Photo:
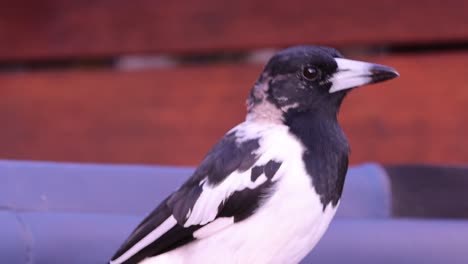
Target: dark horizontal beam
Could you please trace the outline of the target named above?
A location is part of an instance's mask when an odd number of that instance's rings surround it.
[[[297,44],[323,44],[340,46],[377,44],[381,45],[417,43],[466,42],[468,38],[468,2],[461,0],[447,0],[442,4],[437,0],[415,1],[398,0],[384,1],[362,0],[349,1],[271,0],[244,0],[231,2],[212,0],[191,1],[117,0],[84,1],[72,0],[47,0],[41,1],[27,0],[3,2],[0,7],[0,61],[12,60],[83,57],[105,57],[136,53],[203,53],[285,46]]]

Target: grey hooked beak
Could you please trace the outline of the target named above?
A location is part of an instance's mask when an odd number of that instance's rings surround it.
[[[340,58],[334,58],[338,66],[336,73],[330,79],[332,85],[328,93],[332,93],[368,84],[370,84],[392,79],[399,76],[399,73],[394,69],[390,67],[382,65]]]

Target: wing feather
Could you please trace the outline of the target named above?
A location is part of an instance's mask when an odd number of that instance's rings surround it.
[[[217,143],[194,173],[182,186],[159,205],[134,231],[114,256],[110,264],[122,264],[137,263],[146,257],[158,255],[195,240],[206,237],[227,227],[236,221],[240,221],[251,215],[265,197],[273,185],[272,176],[278,169],[281,162],[274,162],[274,167],[267,164],[257,164],[260,156],[258,152],[260,145],[258,138],[243,140],[238,140],[234,129]],[[272,168],[276,169],[272,174]]]

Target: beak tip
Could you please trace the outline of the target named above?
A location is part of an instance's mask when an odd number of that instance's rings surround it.
[[[394,74],[394,78],[399,77],[400,77],[400,76],[399,72],[392,68],[392,73]]]
[[[372,81],[373,83],[380,82],[388,80],[393,79],[400,76],[400,74],[394,69],[390,67],[381,65],[377,65],[371,69],[371,73]]]

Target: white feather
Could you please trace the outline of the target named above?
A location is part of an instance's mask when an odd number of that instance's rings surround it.
[[[264,174],[259,177],[253,182],[251,179],[251,171],[249,170],[242,172],[236,171],[232,173],[221,183],[215,186],[211,186],[208,181],[204,182],[202,186],[203,188],[202,192],[196,202],[183,227],[188,227],[194,225],[204,225],[214,220],[218,212],[219,206],[233,194],[237,191],[240,191],[246,189],[254,189],[265,182],[267,179]],[[266,163],[257,162],[256,165],[264,165]]]

